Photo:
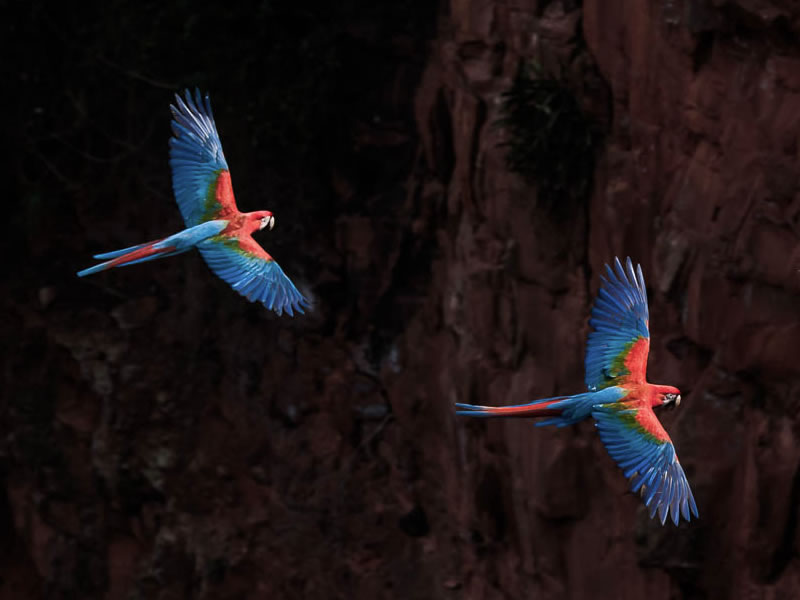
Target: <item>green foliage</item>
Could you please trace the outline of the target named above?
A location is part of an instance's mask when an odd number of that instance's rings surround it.
[[[506,161],[509,169],[525,178],[528,182],[537,186],[540,199],[552,209],[571,205],[571,201],[585,200],[591,191],[595,152],[600,136],[590,119],[584,114],[578,101],[563,77],[558,78],[546,73],[538,64],[528,65],[522,62],[511,87],[503,94],[502,117],[498,122],[508,133]]]

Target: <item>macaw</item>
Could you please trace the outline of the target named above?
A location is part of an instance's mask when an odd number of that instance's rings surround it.
[[[641,493],[652,519],[657,512],[663,526],[669,514],[677,526],[681,515],[688,522],[691,514],[698,517],[695,500],[670,438],[653,411],[655,407],[681,404],[680,390],[672,386],[651,384],[646,381],[646,366],[650,343],[648,305],[644,279],[640,265],[634,270],[631,258],[627,258],[626,271],[617,257],[615,261],[616,273],[606,264],[607,278],[601,276],[602,284],[591,312],[590,326],[585,359],[585,383],[589,392],[574,395],[547,398],[516,406],[492,407],[457,403],[457,414],[478,417],[549,417],[535,425],[567,426],[592,416],[599,434],[610,455],[631,481],[631,491]]]
[[[193,97],[187,89],[184,100],[176,93],[176,105],[170,105],[173,118],[171,124],[173,134],[169,141],[173,188],[177,203],[187,228],[171,236],[120,250],[94,255],[95,259],[106,261],[77,273],[80,277],[113,268],[175,255],[197,248],[213,272],[251,301],[257,301],[280,315],[285,311],[293,317],[295,310],[303,313],[310,305],[275,261],[251,236],[256,231],[274,227],[275,219],[271,211],[240,212],[235,203],[230,174],[215,123],[208,94],[202,97],[198,89]]]

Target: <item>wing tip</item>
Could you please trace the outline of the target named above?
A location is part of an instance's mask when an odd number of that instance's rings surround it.
[[[261,301],[263,305],[269,309],[274,311],[281,317],[283,310],[291,317],[296,317],[295,312],[304,315],[306,314],[305,310],[310,310],[312,306],[304,297],[298,300],[287,301],[281,305],[267,306],[266,302]]]
[[[201,92],[199,87],[194,87],[194,96],[189,88],[184,88],[182,97],[180,92],[175,92],[174,96],[175,100],[175,104],[170,104],[170,108],[173,118],[179,122],[181,118],[192,117],[199,117],[208,119],[213,123],[214,121],[209,92]]]

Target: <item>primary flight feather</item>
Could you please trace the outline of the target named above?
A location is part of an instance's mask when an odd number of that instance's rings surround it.
[[[588,337],[585,364],[585,382],[589,391],[578,395],[548,398],[517,406],[493,407],[457,404],[457,414],[479,417],[549,417],[536,425],[566,426],[590,417],[594,419],[601,439],[611,456],[631,481],[631,491],[641,493],[652,519],[657,513],[662,525],[669,516],[677,526],[681,516],[687,521],[699,515],[692,492],[671,440],[655,415],[653,408],[673,403],[678,406],[682,397],[676,387],[647,383],[645,375],[650,342],[648,305],[644,279],[640,265],[635,268],[628,257],[625,269],[617,258],[614,271],[609,266],[591,313],[590,325],[592,329]]]
[[[95,255],[95,259],[106,261],[77,273],[81,277],[108,269],[175,255],[197,248],[211,269],[239,293],[254,302],[260,302],[280,315],[285,311],[290,315],[311,306],[275,261],[251,236],[256,231],[274,227],[275,219],[271,211],[240,212],[235,203],[229,170],[214,120],[208,95],[202,96],[197,89],[193,97],[187,89],[185,99],[176,94],[176,104],[171,106],[173,135],[170,139],[170,160],[175,198],[187,228],[172,236],[116,251]]]

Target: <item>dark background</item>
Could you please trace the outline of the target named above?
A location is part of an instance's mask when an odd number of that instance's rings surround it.
[[[800,580],[800,12],[794,2],[777,0],[405,1],[154,3],[113,0],[105,3],[17,3],[2,24],[4,117],[6,260],[2,273],[3,391],[0,410],[0,598],[649,598],[797,598]],[[587,423],[561,430],[534,429],[529,422],[475,422],[453,417],[453,403],[503,404],[582,390],[584,338],[600,267],[617,255],[641,262],[649,285],[652,340],[649,380],[681,387],[685,400],[675,412],[662,413],[696,496],[701,519],[677,528],[651,521]],[[241,210],[272,209],[277,227],[258,238],[315,305],[309,315],[282,319],[237,295],[193,254],[78,280],[74,272],[93,263],[90,255],[165,236],[183,227],[172,197],[167,155],[171,94],[187,86],[209,90]],[[579,105],[590,133],[503,119],[503,94],[529,60],[559,83],[555,109]],[[508,168],[504,143],[516,136],[542,143],[532,166]]]

